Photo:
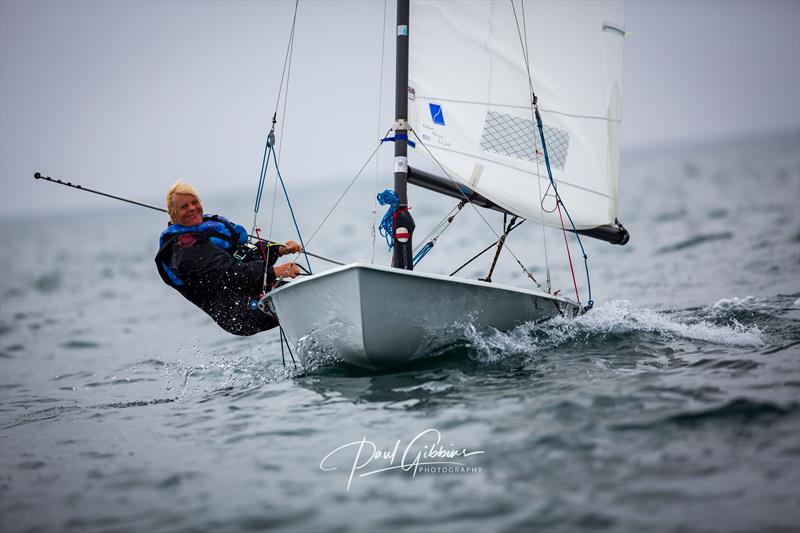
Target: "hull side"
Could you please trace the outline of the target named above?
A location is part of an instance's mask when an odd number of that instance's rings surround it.
[[[491,327],[504,331],[528,321],[541,321],[559,314],[559,308],[573,312],[575,305],[542,292],[524,290],[471,281],[365,265],[355,264],[321,274],[280,288],[266,297],[268,304],[277,314],[288,338],[297,349],[304,364],[309,354],[315,351],[334,351],[351,364],[372,369],[396,366],[427,355],[438,345],[458,339],[468,325],[479,330]]]
[[[360,276],[364,344],[371,364],[376,367],[395,366],[427,355],[440,344],[459,339],[468,325],[480,330],[493,327],[499,330],[508,330],[525,322],[547,319],[559,313],[553,302],[529,294],[499,289],[489,284],[476,285],[415,276],[387,276],[384,271],[364,270]]]
[[[360,291],[357,272],[351,269],[312,279],[304,280],[304,283],[294,283],[275,291],[267,296],[268,305],[276,312],[286,335],[300,356],[302,364],[306,364],[307,354],[314,351],[333,352],[340,354],[348,361],[359,366],[369,366],[369,362],[363,357],[365,350],[363,343],[360,296]]]

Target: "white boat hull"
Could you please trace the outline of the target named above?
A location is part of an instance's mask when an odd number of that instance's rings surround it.
[[[269,293],[261,303],[276,313],[287,337],[304,364],[313,352],[333,351],[351,364],[370,369],[393,367],[427,355],[444,340],[452,343],[468,325],[478,330],[493,328],[505,331],[525,322],[545,320],[561,313],[573,315],[579,309],[573,302],[538,290],[528,290],[476,281],[364,264],[354,263],[292,282]]]

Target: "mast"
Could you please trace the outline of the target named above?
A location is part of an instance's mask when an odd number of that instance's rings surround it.
[[[395,115],[394,189],[399,199],[394,224],[394,241],[392,267],[413,270],[413,249],[412,238],[415,225],[413,218],[408,210],[407,185],[408,170],[407,155],[407,128],[408,100],[409,26],[409,0],[397,0],[396,64]]]

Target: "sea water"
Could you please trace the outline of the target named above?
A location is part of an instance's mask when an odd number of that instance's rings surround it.
[[[625,248],[583,239],[589,261],[594,309],[582,317],[522,325],[510,332],[478,331],[467,322],[454,327],[452,342],[414,365],[376,374],[346,365],[333,354],[311,354],[307,368],[283,365],[277,331],[244,338],[229,335],[160,280],[152,263],[163,216],[98,197],[97,211],[38,218],[3,218],[0,233],[0,531],[174,531],[178,530],[507,531],[527,529],[573,531],[740,531],[798,529],[800,519],[800,132],[769,137],[625,154],[620,217],[633,236]],[[373,197],[389,180],[368,175],[361,177],[309,245],[309,250],[345,261],[389,262],[386,244],[379,235],[372,246]],[[446,275],[496,238],[503,216],[465,207],[418,268]],[[554,290],[576,297],[560,231],[546,230],[547,254],[540,227],[527,223],[509,237],[509,246],[542,285],[549,265]],[[307,240],[352,176],[314,188],[294,187],[289,169],[284,169],[301,228]],[[411,188],[418,243],[457,202]],[[247,222],[250,193],[228,197],[204,197],[206,210]],[[502,256],[494,281],[524,287],[533,285],[511,257]],[[285,205],[278,202],[274,238],[294,238]],[[581,302],[589,301],[580,251],[570,238]],[[460,272],[473,279],[485,275],[492,257],[488,253]],[[330,266],[312,259],[316,271]]]

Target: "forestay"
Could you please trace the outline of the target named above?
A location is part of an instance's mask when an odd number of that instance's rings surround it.
[[[411,127],[451,177],[515,214],[550,226],[562,227],[551,190],[547,195],[549,181],[540,142],[533,119],[529,79],[512,2],[472,2],[415,1],[411,4],[409,78],[409,120]],[[523,30],[522,5],[514,2],[520,31],[526,33],[532,83],[543,119],[548,155],[560,196],[567,207],[578,230],[614,223],[618,209],[623,39],[623,2],[591,0],[584,2],[525,2],[525,26]],[[417,146],[418,153],[431,157],[423,147]]]

